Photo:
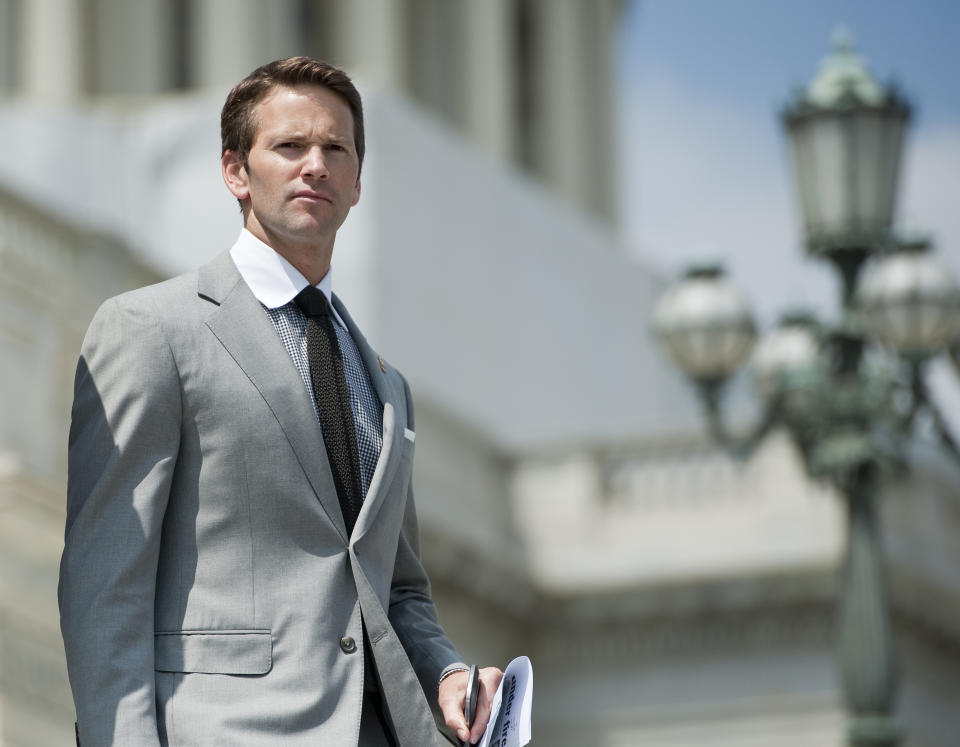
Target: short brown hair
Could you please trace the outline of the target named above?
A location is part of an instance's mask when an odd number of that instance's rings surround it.
[[[270,91],[279,86],[317,85],[327,88],[341,97],[349,107],[353,117],[354,143],[361,167],[365,149],[363,114],[361,96],[350,79],[342,70],[325,62],[307,56],[296,56],[271,62],[256,69],[234,87],[228,95],[221,113],[221,128],[222,154],[228,150],[235,152],[241,163],[246,164],[258,127],[253,114],[254,108]]]

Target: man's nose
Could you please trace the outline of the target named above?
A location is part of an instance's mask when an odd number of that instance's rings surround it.
[[[325,155],[321,147],[315,146],[308,149],[305,154],[302,166],[302,176],[322,179],[327,177],[329,174],[326,164]]]

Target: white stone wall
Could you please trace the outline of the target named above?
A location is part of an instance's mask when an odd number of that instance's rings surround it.
[[[707,444],[689,443],[671,448],[654,443],[631,454],[621,451],[618,464],[611,465],[600,453],[580,452],[530,458],[519,465],[512,482],[520,524],[525,527],[532,574],[540,587],[567,593],[604,587],[615,588],[633,584],[691,584],[763,574],[801,574],[835,568],[843,548],[845,523],[842,505],[831,491],[808,483],[785,434],[768,440],[753,458],[741,464]]]

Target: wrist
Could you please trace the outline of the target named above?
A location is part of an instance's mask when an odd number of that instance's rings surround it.
[[[449,676],[458,672],[469,672],[470,670],[468,666],[461,662],[456,662],[449,665],[443,669],[438,680],[438,687]]]

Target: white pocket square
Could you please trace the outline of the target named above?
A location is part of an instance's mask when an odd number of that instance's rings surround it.
[[[404,427],[404,437],[411,442],[411,443],[415,441],[415,437],[416,435],[414,431]]]

